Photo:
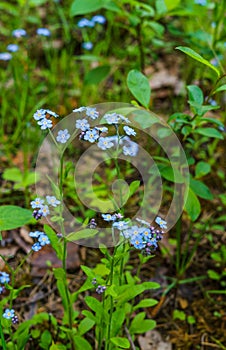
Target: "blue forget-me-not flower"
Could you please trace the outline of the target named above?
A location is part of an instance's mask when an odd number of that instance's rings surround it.
[[[70,138],[70,133],[69,135],[68,129],[64,129],[66,130],[62,130],[58,131],[57,137],[56,138],[57,142],[62,143],[62,144],[66,143],[69,138]]]

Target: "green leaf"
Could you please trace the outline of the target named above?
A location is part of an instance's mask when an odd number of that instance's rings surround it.
[[[109,339],[111,340],[110,341],[115,345],[121,347],[119,348],[128,349],[130,348],[130,343],[128,339],[127,338],[117,337],[113,337]]]
[[[190,182],[190,187],[194,192],[196,195],[204,199],[212,200],[213,198],[213,196],[208,187],[202,182],[198,180],[191,179]]]
[[[97,314],[99,314],[99,315],[103,313],[103,307],[100,301],[99,302],[96,298],[89,296],[87,296],[84,298],[86,303],[92,311],[93,311]]]
[[[171,166],[167,166],[159,164],[158,166],[159,168],[160,174],[161,174],[163,178],[174,183],[184,183],[185,180],[177,168],[173,169]]]
[[[112,317],[111,328],[111,335],[113,336],[117,336],[121,330],[126,316],[124,309],[120,308],[119,308],[113,313]]]
[[[109,0],[74,0],[72,3],[70,10],[70,15],[71,17],[79,15],[81,15],[89,13],[94,12],[101,9],[102,8],[110,2]]]
[[[204,101],[204,98],[202,90],[197,86],[195,85],[190,85],[188,86],[187,87],[188,91],[189,101],[195,102],[199,104],[200,105],[202,105]]]
[[[100,264],[97,264],[95,268],[94,267],[93,271],[95,275],[104,276],[109,275],[110,271],[106,266],[107,265],[103,264],[99,263]]]
[[[155,328],[156,324],[157,323],[153,320],[145,320],[146,313],[144,312],[140,312],[142,313],[137,314],[132,321],[130,328],[130,330],[129,328],[131,334],[139,334],[144,333]]]
[[[52,344],[49,349],[50,350],[67,350],[66,346],[65,346],[61,344]]]
[[[82,265],[80,266],[83,271],[85,272],[86,276],[91,278],[91,279],[95,277],[95,275],[93,271],[94,270],[84,265]]]
[[[25,346],[30,337],[30,328],[33,324],[34,323],[30,320],[26,320],[28,321],[25,321],[19,325],[16,331],[14,331],[13,336],[13,340],[17,345],[17,349],[19,350],[23,350],[27,347]]]
[[[0,206],[0,231],[14,229],[22,226],[26,224],[33,218],[32,213],[30,210],[25,209],[18,206],[11,205],[7,205],[3,206]]]
[[[177,309],[173,311],[173,318],[174,320],[176,319],[180,319],[178,320],[184,321],[186,319],[186,315],[184,311],[180,310],[177,310]]]
[[[131,285],[131,284],[118,287],[118,297],[116,297],[117,302],[118,306],[123,304],[128,301],[135,298],[136,296],[141,294],[142,293],[146,290],[159,288],[159,284],[154,282],[143,282],[145,283],[135,285]]]
[[[95,324],[96,322],[96,318],[93,314],[92,312],[91,314],[91,312],[87,310],[84,310],[80,313],[82,313],[82,315],[86,316],[88,319],[89,317],[89,319],[94,321]]]
[[[207,128],[198,128],[194,130],[195,133],[200,134],[204,136],[216,138],[221,139],[223,139],[223,135],[217,130],[213,128],[209,128],[209,127]]]
[[[134,119],[138,124],[139,122],[140,127],[143,129],[149,128],[155,124],[159,123],[159,119],[157,118],[155,114],[149,111],[141,110],[136,110],[134,114],[135,115]]]
[[[202,161],[198,162],[195,168],[195,176],[196,178],[200,178],[204,176],[209,173],[210,173],[211,169],[211,168],[210,164],[209,164],[205,162]]]
[[[163,35],[165,30],[164,26],[158,23],[158,22],[153,21],[149,21],[148,20],[147,25],[151,27],[155,33],[159,36],[162,36]]]
[[[181,1],[182,0],[173,0],[175,1],[169,0],[164,0],[166,6],[168,10],[169,11],[174,9],[180,5]]]
[[[188,315],[187,318],[187,322],[191,325],[196,323],[196,320],[194,316],[190,315]]]
[[[131,70],[128,75],[127,78],[127,85],[129,89],[132,94],[141,104],[143,107],[148,108],[150,102],[151,90],[150,86],[149,81],[146,76],[143,75],[140,71],[136,70]]]
[[[218,92],[222,91],[226,91],[226,84],[225,84],[221,86],[217,88],[216,88],[212,94],[212,95],[217,93]]]
[[[220,121],[216,119],[208,117],[206,118],[201,118],[200,122],[201,121],[204,121],[212,123],[218,125],[216,126],[224,127],[224,124]]]
[[[99,231],[94,229],[86,229],[76,232],[69,233],[67,237],[65,238],[69,241],[76,241],[78,240],[87,238],[95,236]]]
[[[62,303],[65,311],[65,317],[69,318],[68,317],[68,304],[67,299],[66,288],[67,288],[65,284],[66,279],[66,275],[64,269],[62,268],[54,268],[53,270],[55,278],[56,278],[57,282],[57,288],[61,297]]]
[[[160,16],[166,13],[167,11],[167,9],[166,4],[164,0],[156,0],[155,3],[156,9],[158,16]]]
[[[131,196],[136,192],[140,185],[140,181],[138,180],[136,180],[132,182],[129,187],[129,192],[130,190],[129,196]]]
[[[218,77],[220,76],[220,74],[219,70],[200,55],[196,52],[190,48],[189,47],[179,46],[175,48],[181,51],[187,55],[207,66],[213,70],[214,70]]]
[[[4,171],[2,176],[4,180],[15,182],[21,182],[23,178],[23,174],[21,172],[18,168],[9,168]]]
[[[75,336],[74,337],[74,341],[76,346],[76,350],[90,350],[94,349],[92,347],[87,340],[82,337],[81,337],[77,335]]]
[[[84,78],[84,84],[87,85],[95,84],[96,85],[98,84],[105,79],[108,75],[110,71],[110,66],[108,65],[103,65],[105,66],[100,66],[93,69],[86,73],[85,77]]]
[[[192,221],[195,221],[198,217],[200,215],[201,209],[200,203],[196,195],[192,190],[193,189],[189,188],[187,200],[185,205],[185,209],[187,212]]]
[[[78,332],[80,336],[86,333],[94,326],[95,323],[96,322],[91,319],[86,317],[86,318],[83,319],[80,323],[78,327]]]
[[[137,305],[133,307],[133,310],[138,310],[136,309],[142,308],[151,307],[159,303],[158,302],[158,301],[154,299],[150,298],[146,298],[148,299],[144,299],[140,301]]]
[[[43,350],[44,349],[48,350],[52,340],[52,338],[51,334],[48,330],[44,330],[44,331],[41,336],[41,339],[40,346]]]
[[[52,246],[54,249],[56,253],[58,258],[61,260],[63,259],[63,243],[61,242],[60,241],[55,232],[50,226],[46,225],[44,225],[44,230],[50,241]]]
[[[210,278],[214,280],[220,280],[221,278],[221,277],[216,271],[212,270],[208,270],[207,272],[209,277]]]

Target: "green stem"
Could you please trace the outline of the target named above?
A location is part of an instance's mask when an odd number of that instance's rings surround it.
[[[176,239],[177,243],[176,248],[176,271],[178,275],[180,269],[181,253],[181,229],[182,221],[181,217],[180,217],[176,225]]]
[[[1,322],[0,323],[0,333],[2,346],[3,350],[4,350],[8,349],[6,348],[6,344],[3,331],[2,329]]]
[[[61,231],[63,238],[63,252],[62,263],[62,267],[64,271],[64,280],[65,292],[66,296],[67,308],[64,312],[68,312],[68,320],[70,331],[69,336],[72,350],[76,350],[73,334],[73,309],[70,296],[70,292],[68,287],[67,278],[67,245],[66,232],[64,227],[63,220],[61,220],[60,223]],[[62,205],[63,201],[63,155],[62,153],[60,160],[60,172],[59,177],[60,177],[59,181],[60,181],[59,185],[60,193],[61,204],[60,209],[60,215],[62,219],[62,213],[63,209]]]
[[[105,350],[109,350],[110,349],[110,345],[111,329],[112,318],[114,306],[113,303],[113,298],[114,297],[110,296],[110,312],[108,325],[107,332],[107,337],[105,345]],[[114,250],[113,256],[111,261],[110,272],[110,286],[111,286],[113,282],[114,272],[114,267],[115,259],[114,261],[115,251],[117,250]]]
[[[137,38],[139,51],[140,59],[140,68],[142,73],[144,73],[145,67],[145,58],[143,46],[142,39],[142,24],[143,23],[139,22],[136,28],[137,28]]]

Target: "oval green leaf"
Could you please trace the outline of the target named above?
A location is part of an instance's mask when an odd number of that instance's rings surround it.
[[[141,104],[143,107],[148,108],[150,102],[151,90],[150,86],[149,81],[145,75],[144,75],[139,71],[134,69],[130,71],[127,77],[127,85],[129,89],[132,94]]]
[[[89,13],[94,12],[102,8],[108,3],[109,3],[109,0],[74,0],[72,3],[70,10],[70,15],[71,17],[79,15],[81,15]]]
[[[204,176],[209,173],[210,173],[211,169],[211,168],[210,164],[202,161],[198,162],[195,168],[195,176],[197,179],[202,177],[203,176]]]
[[[129,349],[130,347],[130,343],[128,339],[127,338],[117,337],[112,337],[110,340],[113,344],[120,347],[124,349]]]
[[[110,71],[110,66],[108,65],[104,65],[95,68],[89,71],[85,76],[84,81],[85,85],[98,84],[105,79],[108,75]]]
[[[185,209],[187,212],[192,221],[195,221],[198,217],[200,215],[201,209],[200,203],[196,195],[190,187],[188,194],[187,200],[185,205]]]
[[[32,216],[32,211],[22,208],[18,206],[10,205],[6,205],[4,206],[0,206],[0,231],[14,229],[22,226],[29,222],[33,217]]]
[[[221,133],[217,130],[213,128],[208,128],[209,127],[205,128],[198,128],[194,130],[195,133],[205,136],[214,138],[223,139],[223,137]]]

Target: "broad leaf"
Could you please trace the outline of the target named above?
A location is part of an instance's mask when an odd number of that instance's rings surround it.
[[[22,208],[18,206],[10,205],[6,205],[4,206],[0,206],[0,231],[14,229],[22,226],[26,224],[33,218],[32,213],[32,211]]]
[[[202,105],[204,101],[204,98],[202,90],[197,86],[195,85],[190,85],[188,86],[187,86],[189,98],[189,101],[195,102],[199,104],[200,105]]]
[[[115,345],[118,346],[123,349],[129,349],[130,347],[130,343],[128,339],[127,338],[117,337],[113,337],[109,339],[111,340],[110,341]]]
[[[223,137],[221,133],[217,130],[216,129],[207,127],[208,128],[198,128],[194,130],[195,133],[205,136],[214,138],[223,139]]]
[[[84,338],[77,335],[75,336],[74,337],[74,341],[76,346],[76,350],[91,350],[93,349],[89,342],[85,339]]]
[[[93,84],[97,85],[98,84],[105,79],[108,75],[110,71],[110,66],[108,65],[104,65],[95,68],[89,71],[85,76],[84,81],[85,85],[89,85]]]
[[[196,195],[200,197],[205,199],[212,200],[213,198],[213,196],[209,189],[205,184],[200,181],[192,179],[190,181],[190,187],[194,192]]]
[[[102,8],[108,3],[111,2],[108,0],[74,0],[72,3],[70,10],[70,15],[71,17],[79,15],[83,15],[89,13],[94,12]]]
[[[202,161],[198,162],[195,168],[195,176],[196,178],[200,178],[204,176],[210,172],[211,171],[211,167],[210,164]]]
[[[129,89],[132,94],[141,104],[143,107],[148,108],[150,102],[151,90],[150,86],[149,81],[146,76],[145,76],[139,71],[134,69],[130,71],[127,77],[127,85]]]
[[[196,195],[192,190],[193,189],[189,188],[188,195],[185,206],[185,209],[187,212],[192,221],[195,221],[198,217],[200,215],[201,209],[200,203]]]
[[[157,304],[158,302],[157,300],[150,298],[146,298],[148,299],[144,299],[140,301],[137,305],[133,307],[133,310],[138,310],[136,309],[142,308],[151,307]]]
[[[130,190],[129,196],[131,196],[138,190],[140,185],[140,181],[138,180],[136,180],[132,182],[129,187],[129,192]]]

